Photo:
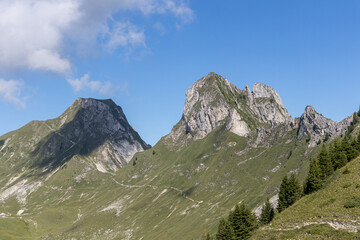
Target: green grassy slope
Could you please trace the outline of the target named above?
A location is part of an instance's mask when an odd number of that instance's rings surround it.
[[[153,148],[141,153],[136,154],[130,164],[118,171],[116,175],[108,173],[102,173],[92,168],[85,156],[75,156],[51,175],[33,176],[31,181],[41,181],[41,186],[26,197],[25,202],[20,202],[14,197],[8,198],[4,203],[5,211],[13,218],[26,223],[21,229],[35,239],[109,239],[179,239],[199,238],[204,230],[215,233],[219,217],[225,216],[235,203],[244,200],[255,208],[267,198],[276,194],[282,177],[290,171],[297,171],[303,177],[307,167],[311,152],[307,148],[305,140],[296,140],[296,130],[287,132],[279,126],[274,135],[266,139],[266,143],[272,143],[270,147],[265,145],[249,146],[247,138],[237,136],[220,127],[203,139],[196,141],[178,151],[171,151],[161,141]],[[24,210],[21,216],[17,216],[18,210]],[[6,230],[0,230],[0,234],[9,234]]]
[[[58,140],[78,129],[70,120],[76,119],[79,109],[71,109],[66,113],[67,119],[60,118],[43,122],[33,122],[21,129],[0,137],[0,197],[5,213],[9,215],[6,221],[15,220],[7,224],[17,224],[25,237],[30,236],[36,239],[172,239],[196,239],[205,231],[215,233],[219,219],[227,214],[236,203],[244,201],[254,208],[264,202],[266,198],[276,196],[282,177],[290,172],[297,172],[300,178],[304,179],[311,155],[317,152],[317,148],[309,149],[305,138],[297,139],[297,129],[289,130],[291,126],[277,125],[271,128],[269,124],[260,124],[247,106],[243,96],[237,96],[218,81],[220,92],[230,107],[241,106],[236,108],[253,131],[249,137],[240,137],[226,130],[225,123],[200,140],[194,141],[183,133],[182,137],[189,140],[183,145],[177,143],[169,144],[164,137],[154,148],[136,154],[127,166],[117,171],[99,172],[91,154],[102,148],[88,136],[78,145],[73,145],[70,138],[66,138],[66,142]],[[56,160],[50,169],[33,167],[47,165],[49,159],[44,156],[55,149],[56,156],[50,160]],[[0,228],[0,234],[16,237],[9,226],[9,230]],[[62,149],[62,143],[72,145],[65,153]],[[62,129],[70,122],[71,128]],[[261,143],[255,144],[260,134]],[[262,127],[257,132],[256,127]],[[54,144],[53,148],[47,147]]]
[[[23,240],[33,240],[34,238],[31,234],[29,228],[29,224],[24,221],[20,219],[14,218],[3,218],[1,219],[0,220],[0,239],[5,240],[18,240],[16,239]]]
[[[140,228],[138,232],[134,232],[134,236],[138,237],[145,236],[151,239],[185,239],[196,238],[205,230],[215,232],[219,218],[226,214],[233,206],[237,202],[244,200],[254,207],[264,201],[266,197],[275,195],[282,177],[289,171],[298,171],[302,176],[307,167],[309,155],[305,155],[306,141],[296,141],[295,132],[289,132],[269,148],[263,146],[251,147],[247,144],[247,139],[228,132],[223,129],[218,129],[204,139],[196,141],[178,152],[171,152],[161,143],[146,152],[135,155],[136,165],[128,164],[118,175],[118,181],[130,186],[143,186],[143,195],[152,192],[156,192],[152,198],[158,198],[155,206],[152,199],[138,199],[144,206],[148,206],[151,200],[149,216],[147,213],[145,219],[141,218],[139,224]],[[157,210],[161,208],[162,214],[154,214]],[[289,157],[291,149],[294,153]],[[150,231],[156,227],[157,231]],[[165,188],[167,191],[161,195]],[[145,220],[147,215],[150,220]],[[155,190],[150,186],[155,186]]]
[[[279,214],[269,226],[259,230],[254,237],[254,239],[350,239],[360,239],[360,234],[355,233],[360,227],[360,158],[357,158],[344,167],[336,171],[327,181],[324,188],[310,195],[304,197],[297,202],[292,206]],[[349,173],[346,173],[345,169],[349,169]]]

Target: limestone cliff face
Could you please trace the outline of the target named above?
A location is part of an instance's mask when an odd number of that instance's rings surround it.
[[[305,111],[299,119],[298,138],[301,138],[305,136],[309,136],[309,146],[314,147],[318,142],[323,140],[327,133],[330,137],[335,137],[345,133],[346,130],[352,120],[352,116],[349,117],[340,122],[336,122],[321,115],[321,114],[317,113],[313,106],[307,106]]]
[[[52,159],[56,159],[56,156],[66,156],[65,152],[70,152],[72,156],[77,154],[81,155],[88,156],[99,171],[116,170],[129,162],[135,153],[150,147],[141,139],[139,135],[129,124],[121,108],[115,104],[112,100],[102,100],[78,98],[69,109],[61,117],[62,119],[66,118],[71,114],[75,114],[74,118],[66,124],[63,124],[59,130],[47,136],[44,143],[38,151],[43,158],[43,163],[50,164],[54,164]],[[71,113],[75,109],[76,113]]]
[[[222,121],[229,115],[229,106],[226,102],[222,95],[221,91],[217,85],[217,80],[215,74],[209,74],[208,76],[201,79],[194,84],[187,90],[186,95],[186,99],[183,112],[184,120],[188,128],[189,133],[196,139],[204,137],[214,129],[219,126]],[[225,82],[226,82],[232,91],[237,91],[224,79],[220,79]]]
[[[190,141],[204,138],[215,129],[224,125],[226,129],[240,136],[255,138],[252,142],[256,145],[263,142],[266,136],[271,138],[272,132],[276,131],[276,127],[280,125],[284,125],[285,132],[291,129],[298,128],[298,139],[309,135],[309,147],[316,146],[319,140],[323,141],[327,133],[331,138],[345,133],[352,120],[352,115],[340,122],[333,121],[317,113],[313,107],[307,106],[304,113],[300,118],[293,119],[284,105],[282,100],[279,95],[272,87],[259,83],[255,83],[251,90],[247,84],[244,89],[240,90],[226,79],[214,73],[210,73],[196,82],[187,90],[185,103],[182,117],[178,124],[174,126],[171,132],[164,138],[167,142],[182,146],[186,145]]]
[[[253,86],[253,92],[247,85],[244,90],[240,90],[226,79],[214,73],[210,73],[196,82],[187,90],[185,103],[182,117],[180,121],[164,139],[179,143],[182,145],[189,140],[194,140],[203,138],[220,126],[225,125],[226,129],[240,136],[248,136],[251,131],[254,130],[262,124],[270,124],[270,126],[281,124],[289,124],[293,122],[293,119],[285,108],[279,94],[272,88],[263,84],[257,83]]]
[[[272,125],[283,124],[281,123],[289,124],[293,122],[293,120],[291,116],[285,107],[278,93],[274,89],[269,86],[259,83],[255,83],[253,87],[252,93],[247,85],[244,90],[246,94],[247,98],[247,102],[249,106],[259,118],[262,123],[268,123]]]
[[[185,103],[181,120],[173,129],[169,135],[165,137],[165,139],[180,143],[182,146],[187,140],[194,139],[200,139],[205,137],[212,131],[218,127],[225,124],[227,129],[241,136],[246,136],[250,130],[247,124],[238,113],[229,103],[238,104],[236,98],[242,93],[238,88],[227,80],[214,73],[210,73],[196,82],[187,90]]]
[[[54,169],[62,165],[75,156],[80,156],[96,169],[103,172],[115,171],[128,163],[136,152],[142,151],[150,147],[143,141],[139,135],[129,124],[121,108],[115,104],[112,100],[102,100],[78,98],[62,115],[55,119],[44,121],[35,121],[18,130],[8,134],[6,141],[6,147],[12,151],[7,152],[6,155],[12,154],[17,157],[14,166],[18,164],[25,166],[29,165],[30,169],[41,169],[45,170]]]

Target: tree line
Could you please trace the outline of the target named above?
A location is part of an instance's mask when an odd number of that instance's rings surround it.
[[[359,124],[360,113],[360,109],[359,112],[353,114],[353,120],[347,130],[344,137],[338,137],[327,146],[324,143],[317,158],[311,160],[309,170],[301,188],[299,181],[293,173],[289,179],[285,175],[280,186],[279,195],[279,199],[277,209],[280,212],[293,204],[304,195],[310,194],[322,188],[325,181],[330,176],[338,169],[344,167],[346,164],[360,155],[360,131],[358,132],[357,137],[351,138],[351,132],[353,132],[358,122]]]
[[[316,158],[311,160],[309,169],[306,178],[301,186],[300,182],[293,172],[289,177],[285,175],[281,183],[279,191],[279,198],[277,208],[276,208],[279,213],[292,205],[303,196],[310,194],[322,188],[325,181],[330,176],[338,169],[344,167],[346,164],[360,155],[360,130],[356,138],[351,138],[351,134],[354,130],[356,125],[360,122],[360,108],[358,112],[353,114],[353,120],[347,130],[345,136],[337,138],[327,146],[324,145],[329,139],[329,134],[325,135],[324,143],[320,152]],[[209,233],[205,233],[201,239],[204,240],[240,240],[250,238],[252,234],[259,226],[269,224],[274,217],[275,211],[268,198],[264,204],[259,218],[252,212],[250,207],[244,203],[235,205],[234,210],[230,212],[227,219],[221,218],[218,227],[216,235],[212,237]]]
[[[239,240],[246,239],[250,238],[252,234],[259,226],[264,225],[270,223],[273,218],[275,213],[274,209],[268,199],[267,200],[263,207],[261,214],[259,218],[254,214],[249,206],[242,202],[240,205],[236,203],[234,210],[229,213],[227,219],[221,218],[219,223],[217,232],[215,236],[211,237],[209,233],[205,233],[202,238],[202,240],[210,240],[214,239],[219,240]]]

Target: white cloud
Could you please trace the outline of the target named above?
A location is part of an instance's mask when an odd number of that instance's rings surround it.
[[[21,81],[9,80],[5,80],[0,78],[0,98],[1,98],[6,101],[13,103],[22,108],[26,107],[25,101],[20,97],[21,95],[21,91],[23,86],[23,82]]]
[[[80,51],[86,51],[96,44],[99,37],[106,41],[100,43],[108,50],[113,50],[119,47],[140,47],[145,46],[145,37],[144,30],[139,28],[129,21],[118,22],[113,18],[114,14],[129,11],[138,11],[145,15],[162,14],[167,14],[176,18],[182,23],[192,22],[194,16],[193,11],[181,0],[60,0],[0,0],[0,70],[21,69],[41,70],[65,74],[71,72],[71,62],[65,51],[75,45]]]
[[[89,74],[84,74],[81,78],[69,79],[67,80],[70,85],[74,90],[76,92],[84,91],[88,91],[100,93],[100,94],[109,96],[114,95],[115,91],[118,90],[125,92],[127,91],[127,85],[121,86],[123,87],[118,86],[114,86],[111,82],[106,82],[94,81],[90,80],[90,78]]]
[[[71,23],[79,17],[78,6],[76,2],[68,0],[55,1],[7,0],[2,0],[0,4],[1,13],[0,18],[0,69],[12,69],[25,68],[39,70],[46,70],[63,73],[71,70],[69,60],[61,56],[62,50],[63,32],[68,28]]]
[[[147,17],[151,15],[159,14],[171,16],[177,19],[176,27],[192,22],[195,14],[183,0],[56,0],[0,0],[0,73],[11,71],[24,70],[47,71],[70,76],[72,68],[71,57],[77,57],[73,55],[80,52],[85,53],[94,49],[113,51],[120,47],[133,49],[141,47],[146,48],[145,35],[145,30],[128,20],[119,21],[115,16],[120,16],[125,12],[138,12]],[[69,84],[77,91],[89,90],[105,95],[110,95],[116,90],[127,92],[127,86],[115,86],[109,82],[91,81],[88,74],[78,79],[68,79]],[[0,79],[0,97],[25,109],[25,103],[21,95],[22,81]],[[165,28],[159,23],[154,26],[161,32],[165,34]]]
[[[145,38],[144,31],[138,30],[137,27],[132,24],[128,22],[124,23],[118,23],[118,22],[114,24],[113,28],[108,30],[108,31],[104,36],[106,40],[105,43],[105,47],[110,50],[114,50],[120,46],[124,47],[127,46],[137,47],[138,46],[145,46]]]

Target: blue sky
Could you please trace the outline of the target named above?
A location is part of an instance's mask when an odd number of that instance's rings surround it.
[[[283,1],[237,0],[216,1],[190,0],[108,0],[102,1],[86,0],[59,0],[55,1],[35,0],[5,0],[0,3],[1,14],[0,19],[0,114],[0,135],[20,127],[32,120],[44,120],[57,117],[78,97],[111,98],[122,107],[130,123],[149,144],[154,144],[171,130],[181,117],[186,91],[195,81],[212,71],[220,74],[242,89],[247,83],[250,87],[256,82],[266,83],[278,91],[292,117],[299,117],[307,105],[313,105],[317,111],[338,122],[358,109],[360,102],[360,1],[305,0]]]

